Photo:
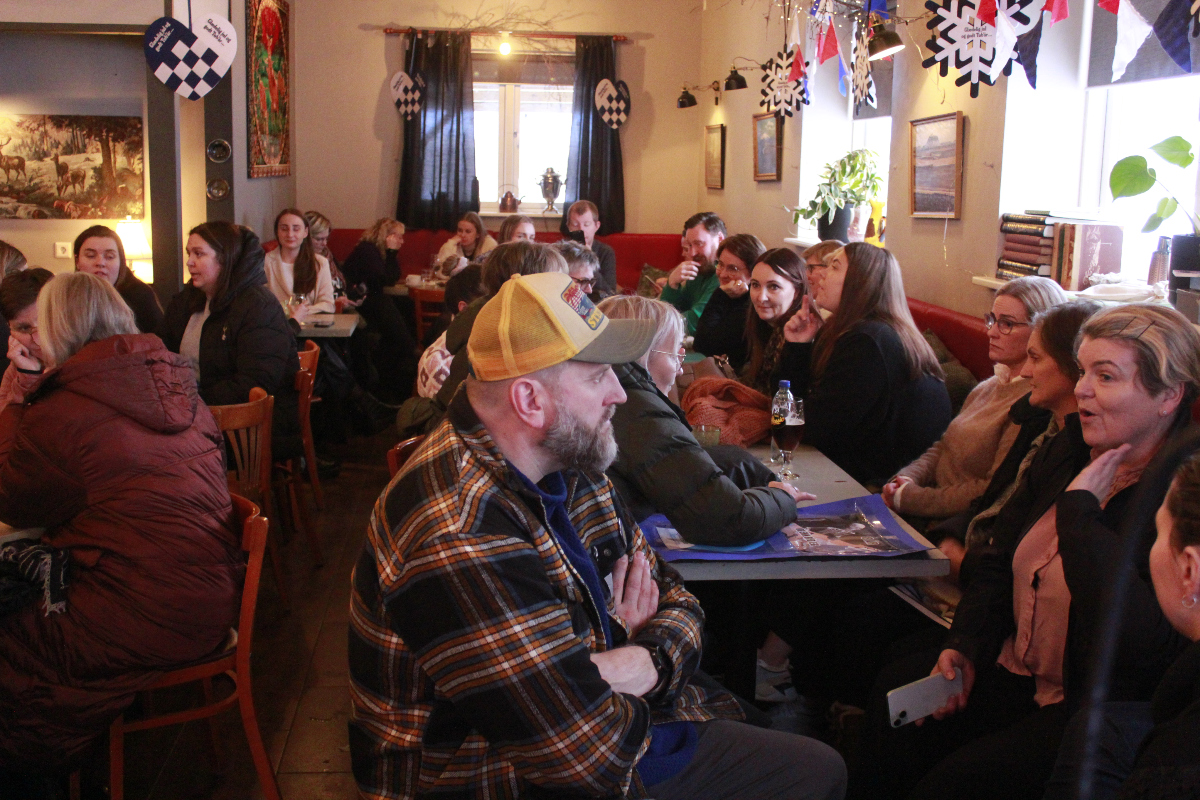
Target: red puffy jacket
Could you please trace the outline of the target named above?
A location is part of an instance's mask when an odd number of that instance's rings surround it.
[[[43,542],[70,552],[65,612],[46,614],[40,603],[0,620],[0,766],[23,768],[58,764],[82,752],[160,671],[204,657],[221,646],[237,616],[244,565],[226,482],[221,437],[212,415],[199,398],[190,366],[152,335],[124,335],[93,342],[46,376],[21,405],[9,405],[0,412],[0,520],[15,527],[45,527]]]

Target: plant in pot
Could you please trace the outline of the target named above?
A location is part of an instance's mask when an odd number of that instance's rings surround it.
[[[802,218],[816,224],[820,239],[837,239],[848,241],[848,231],[855,208],[867,203],[878,194],[883,180],[876,170],[876,153],[865,148],[849,152],[841,158],[826,165],[815,196],[807,206],[793,209],[793,224]]]
[[[1156,171],[1150,167],[1145,156],[1133,155],[1119,160],[1111,171],[1109,181],[1113,199],[1136,196],[1146,193],[1158,185],[1164,192],[1155,209],[1143,226],[1142,233],[1148,233],[1156,230],[1179,209],[1187,216],[1193,233],[1173,236],[1170,263],[1171,277],[1169,281],[1171,303],[1175,301],[1177,288],[1190,286],[1191,277],[1175,277],[1175,272],[1194,272],[1200,270],[1200,220],[1195,213],[1188,211],[1158,178]],[[1181,168],[1189,167],[1195,159],[1190,142],[1179,136],[1172,136],[1148,148],[1165,161]]]

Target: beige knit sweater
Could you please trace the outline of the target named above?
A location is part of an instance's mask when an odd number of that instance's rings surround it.
[[[998,364],[995,375],[976,386],[968,396],[959,414],[949,425],[942,438],[920,457],[896,474],[914,480],[897,493],[894,503],[897,510],[903,513],[932,518],[948,517],[966,510],[972,500],[985,490],[992,474],[1002,461],[1016,437],[1018,429],[1007,416],[1011,405],[1029,391],[1028,382],[1018,376],[1009,380],[1008,369]]]

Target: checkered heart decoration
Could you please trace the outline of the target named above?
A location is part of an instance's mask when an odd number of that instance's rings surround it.
[[[605,124],[616,130],[627,121],[631,109],[630,92],[625,82],[619,80],[614,83],[607,79],[603,79],[596,88],[594,98],[595,106]]]
[[[399,71],[393,77],[390,83],[391,94],[395,106],[405,120],[409,120],[419,113],[421,108],[420,101],[426,84],[422,76],[418,74],[411,76],[403,71]]]
[[[183,98],[193,100],[204,97],[228,72],[237,51],[237,34],[228,20],[213,14],[202,20],[197,30],[189,29],[183,22],[171,17],[161,17],[147,28],[144,38],[144,54],[154,76]]]

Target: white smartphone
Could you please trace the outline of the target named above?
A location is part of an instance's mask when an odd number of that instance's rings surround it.
[[[924,718],[945,705],[949,697],[962,692],[962,672],[956,669],[954,680],[948,680],[940,673],[913,682],[890,691],[887,695],[891,725],[897,727]]]

